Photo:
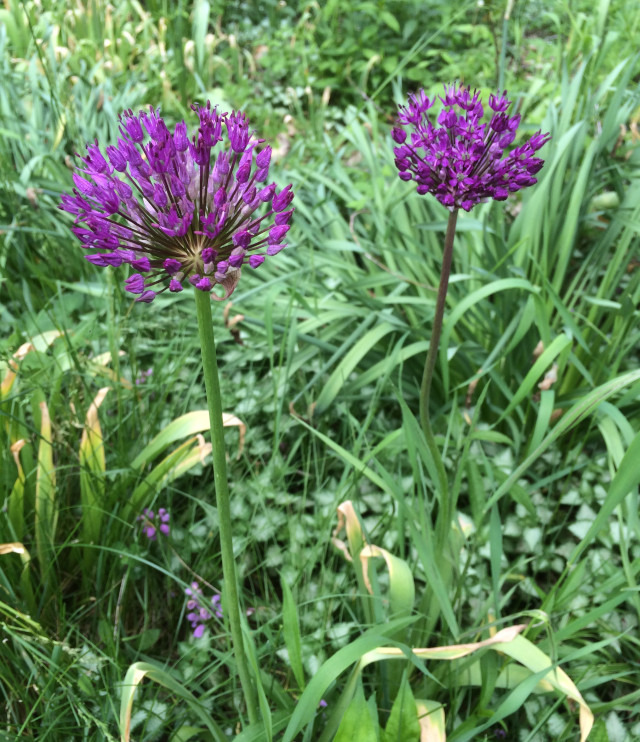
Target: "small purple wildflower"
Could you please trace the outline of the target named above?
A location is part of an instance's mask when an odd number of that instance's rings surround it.
[[[164,508],[160,508],[156,514],[150,508],[145,508],[142,514],[138,516],[138,520],[143,522],[143,532],[149,541],[156,541],[158,529],[165,536],[169,534],[170,530],[169,522],[170,518],[169,512]]]
[[[537,132],[522,145],[506,151],[514,140],[520,121],[520,115],[509,117],[506,112],[511,104],[505,93],[489,96],[488,104],[493,113],[489,122],[482,122],[484,109],[478,92],[455,84],[445,87],[444,97],[440,97],[443,106],[435,125],[428,113],[437,99],[428,99],[423,89],[409,96],[408,105],[400,107],[397,121],[399,125],[392,130],[392,138],[398,146],[394,148],[395,163],[402,180],[416,182],[418,194],[430,193],[451,211],[461,208],[469,212],[475,205],[489,199],[504,200],[512,193],[537,183],[535,176],[543,166],[544,160],[533,155],[550,140],[550,135]],[[407,133],[402,127],[410,127],[410,138]]]
[[[151,377],[154,369],[150,368],[146,371],[140,371],[140,372],[135,382],[137,386],[138,385],[142,385]]]
[[[219,594],[214,595],[211,599],[210,604],[210,608],[204,607],[204,599],[203,592],[197,581],[191,583],[190,587],[185,589],[185,593],[189,598],[187,605],[188,612],[187,619],[190,622],[194,638],[199,638],[203,636],[208,621],[214,617],[222,619],[223,615],[221,604],[221,598]]]
[[[85,256],[89,262],[102,267],[128,263],[136,271],[125,280],[125,288],[141,302],[151,303],[158,293],[183,291],[185,281],[208,293],[217,283],[223,286],[225,296],[211,295],[215,299],[228,299],[238,282],[242,265],[254,268],[283,248],[292,210],[287,210],[293,198],[290,184],[277,193],[275,183],[267,184],[272,149],[268,145],[257,151],[264,140],[256,138],[244,113],[221,114],[207,102],[206,106],[192,106],[199,119],[198,131],[189,139],[185,121],[179,122],[172,134],[156,109],[136,114],[129,110],[120,115],[120,138],[102,154],[97,143],[87,145],[87,155],[80,158],[83,164],[74,175],[73,195],[63,194],[59,208],[76,216],[73,230],[85,249],[98,251]]]

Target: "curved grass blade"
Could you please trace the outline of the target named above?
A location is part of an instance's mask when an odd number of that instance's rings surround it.
[[[210,717],[195,697],[166,671],[144,662],[137,662],[129,667],[122,685],[119,722],[121,738],[121,742],[130,742],[130,730],[134,696],[137,688],[145,677],[163,686],[186,702],[194,715],[198,717],[205,728],[209,731],[215,742],[224,742],[228,739],[222,730]]]
[[[206,442],[200,434],[189,439],[167,456],[146,475],[144,479],[133,491],[129,499],[124,506],[124,517],[128,518],[134,513],[138,512],[146,501],[151,499],[157,491],[197,464],[202,463],[211,450],[211,444]]]
[[[183,438],[210,430],[209,414],[207,410],[197,410],[178,417],[166,426],[140,453],[131,463],[132,469],[139,469],[152,462],[158,454],[167,448],[171,443]],[[242,453],[244,438],[246,427],[238,418],[231,414],[223,413],[223,426],[238,426],[240,431],[240,438],[238,456]]]
[[[88,410],[79,450],[80,468],[80,492],[82,508],[82,530],[83,540],[88,544],[95,544],[99,543],[103,513],[103,506],[105,494],[105,480],[106,462],[102,432],[98,416],[98,410],[110,389],[106,386],[98,391]],[[84,553],[85,567],[90,568],[96,557],[96,550],[87,548]]]
[[[57,523],[56,486],[56,476],[53,457],[51,421],[46,401],[39,403],[41,422],[36,479],[35,512],[35,527],[36,549],[43,581],[47,583],[53,559],[55,534]]]
[[[324,663],[309,682],[304,692],[297,703],[284,734],[282,742],[292,742],[305,725],[313,718],[319,703],[328,688],[346,669],[355,664],[365,655],[383,642],[387,633],[398,630],[411,624],[416,619],[412,617],[389,622],[383,627],[377,627],[366,632],[360,637],[339,650]],[[338,722],[350,702],[355,688],[355,683],[338,718]],[[384,634],[380,632],[380,628],[384,628]],[[337,729],[337,723],[332,729]],[[324,740],[324,733],[321,739]]]

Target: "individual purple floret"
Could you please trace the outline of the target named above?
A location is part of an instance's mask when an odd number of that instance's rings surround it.
[[[489,199],[505,200],[509,194],[537,183],[535,176],[543,166],[544,160],[534,156],[550,139],[550,135],[537,132],[522,145],[507,152],[507,148],[513,143],[520,120],[520,115],[509,117],[506,112],[512,103],[506,97],[506,93],[489,96],[488,105],[493,112],[490,121],[483,123],[484,109],[477,92],[454,84],[445,87],[444,97],[439,97],[443,107],[435,122],[429,112],[437,98],[429,99],[423,90],[409,96],[408,105],[399,107],[398,126],[392,130],[392,138],[398,146],[394,148],[395,162],[402,180],[416,182],[418,194],[431,193],[451,211],[461,208],[468,211],[476,205]],[[402,127],[409,127],[410,137],[406,131]]]
[[[143,532],[150,541],[156,541],[158,529],[165,536],[169,534],[170,530],[169,522],[170,518],[169,512],[164,508],[160,508],[156,514],[150,508],[145,508],[142,514],[138,516],[138,520],[143,521]]]
[[[136,115],[129,109],[120,116],[120,135],[117,144],[107,146],[103,155],[97,143],[87,145],[87,155],[80,158],[83,164],[74,175],[73,195],[62,194],[60,208],[75,216],[74,232],[85,249],[93,251],[85,259],[98,266],[119,266],[127,262],[135,271],[125,280],[125,289],[136,296],[136,301],[150,303],[159,292],[179,292],[189,283],[202,291],[210,292],[217,283],[223,286],[224,296],[211,295],[215,299],[227,299],[237,285],[243,264],[255,268],[287,246],[284,242],[293,209],[288,209],[293,197],[290,184],[278,192],[275,183],[267,184],[272,150],[268,145],[258,149],[265,141],[256,137],[243,113],[221,114],[207,102],[206,106],[192,106],[199,119],[198,131],[189,139],[185,121],[178,122],[172,134],[156,108]]]
[[[194,638],[199,638],[203,636],[206,623],[215,616],[215,618],[222,619],[223,615],[221,605],[221,599],[219,594],[214,595],[211,599],[210,604],[211,608],[205,607],[203,592],[198,583],[195,581],[191,583],[190,587],[185,589],[185,593],[189,598],[187,605],[188,612],[187,619],[190,622]]]

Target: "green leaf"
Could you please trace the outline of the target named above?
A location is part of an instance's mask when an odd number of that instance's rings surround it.
[[[130,639],[134,640],[137,639],[137,650],[141,652],[148,651],[158,640],[162,634],[161,629],[152,628],[144,631],[139,635]]]
[[[365,699],[362,683],[359,683],[353,699],[346,711],[334,738],[334,742],[377,742],[378,738],[376,731],[376,724],[371,716],[370,708]]]
[[[398,694],[393,704],[387,725],[383,732],[381,742],[419,742],[421,729],[417,716],[416,703],[405,673]]]
[[[152,462],[159,453],[165,449],[172,443],[182,438],[204,432],[209,430],[210,426],[208,410],[196,410],[181,416],[170,423],[149,443],[131,463],[131,469],[140,469]]]
[[[210,447],[208,443],[201,447],[196,436],[186,441],[171,453],[149,472],[143,480],[136,487],[131,494],[129,499],[124,505],[123,513],[125,517],[131,517],[132,513],[137,513],[147,501],[151,499],[153,495],[169,482],[177,478],[194,466],[202,462],[203,457],[209,453]]]
[[[360,560],[366,564],[364,573],[365,583],[369,584],[368,572],[369,568],[368,560],[372,558],[381,557],[385,560],[389,575],[389,591],[390,613],[391,617],[398,617],[402,615],[410,615],[414,607],[415,595],[415,585],[412,572],[407,562],[393,555],[386,550],[374,545],[366,545],[360,553]]]
[[[304,672],[302,663],[301,640],[300,629],[296,604],[294,600],[292,592],[285,578],[281,577],[281,584],[283,596],[283,606],[282,611],[284,640],[286,645],[290,664],[299,689],[304,690],[305,684]]]
[[[400,27],[399,23],[397,19],[391,12],[383,10],[380,14],[379,18],[383,22],[396,33],[400,34]]]
[[[589,742],[611,742],[607,732],[606,726],[603,720],[599,718],[596,722],[591,732]]]

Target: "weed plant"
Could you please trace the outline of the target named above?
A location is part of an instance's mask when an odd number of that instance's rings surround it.
[[[637,249],[639,195],[637,18],[620,2],[523,3],[505,4],[393,2],[321,3],[13,2],[0,9],[0,429],[0,649],[1,737],[10,740],[248,740],[415,739],[484,740],[576,740],[580,734],[575,688],[596,719],[588,739],[629,742],[639,737],[638,620],[640,395]],[[91,141],[116,142],[119,112],[159,105],[170,124],[191,116],[189,104],[209,99],[223,110],[242,108],[273,143],[279,188],[292,181],[297,206],[287,249],[252,273],[246,271],[230,301],[212,314],[220,368],[236,568],[241,577],[245,648],[259,703],[259,723],[249,726],[225,622],[212,606],[199,639],[189,616],[194,581],[208,603],[222,589],[219,526],[210,461],[209,423],[190,291],[143,307],[124,294],[121,276],[87,264],[57,203],[71,187],[73,155]],[[432,323],[448,211],[397,179],[390,135],[397,105],[418,86],[433,94],[453,79],[488,91],[507,88],[522,116],[525,138],[539,129],[552,132],[538,184],[505,204],[486,203],[459,218],[444,324],[431,395],[431,418],[460,518],[454,541],[459,555],[450,584],[440,578],[441,557],[430,546],[439,479],[419,424],[420,381]],[[170,531],[149,539],[144,509],[170,512]],[[442,662],[441,647],[474,644],[472,653]]]

